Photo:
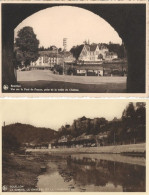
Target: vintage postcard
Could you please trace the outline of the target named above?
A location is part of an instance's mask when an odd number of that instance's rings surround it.
[[[28,97],[52,96],[83,97],[133,97],[131,96],[147,97],[148,93],[147,47],[148,39],[147,41],[148,33],[147,29],[148,19],[148,1],[67,1],[7,1],[2,0],[0,4],[1,8],[1,41],[2,45],[1,54],[1,96]]]
[[[146,144],[148,133],[146,137],[148,125],[149,107],[149,101],[144,99],[140,100],[106,100],[96,99],[84,100],[80,99],[74,100],[59,99],[55,100],[31,99],[25,100],[14,99],[12,100],[0,100],[0,109],[2,144],[1,142],[2,154],[2,177],[1,190],[3,195],[7,192],[34,192],[38,193],[42,192],[46,193],[51,192],[135,192],[148,192],[148,187],[146,184],[148,180],[147,170],[148,152]]]

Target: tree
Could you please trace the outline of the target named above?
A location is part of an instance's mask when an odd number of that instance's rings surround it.
[[[7,153],[15,152],[19,150],[21,145],[16,137],[11,133],[5,132],[3,128],[2,139],[2,148],[3,152],[9,152]]]
[[[76,45],[78,46],[73,46],[70,50],[70,51],[73,55],[73,57],[75,57],[78,61],[78,59],[83,47],[85,46],[83,45]]]
[[[59,47],[58,52],[62,52],[62,48],[60,48]]]
[[[126,57],[126,52],[123,44],[119,45],[121,44],[115,44],[110,42],[108,46],[110,52],[118,53],[117,54],[119,59],[120,58],[122,59]]]
[[[71,74],[76,75],[77,73],[77,72],[76,68],[70,67],[67,69],[67,74],[69,75],[73,75]]]
[[[144,102],[137,102],[136,105],[136,114],[137,122],[136,120],[137,124],[145,124],[146,122],[146,106]]]
[[[137,140],[140,142],[145,142],[146,136],[146,106],[144,102],[137,102],[136,105],[136,120],[137,118],[136,122],[137,128],[136,127],[137,135]]]
[[[41,51],[45,51],[46,49],[45,50],[44,46],[41,47],[40,46],[38,50]]]
[[[38,51],[39,41],[36,37],[36,35],[35,35],[32,27],[27,26],[23,28],[18,32],[17,37],[15,40],[16,43],[15,44],[17,48],[16,54],[16,58],[20,63],[24,62],[25,66],[31,65],[30,64],[30,62],[33,61],[33,62],[37,60],[38,58]],[[19,54],[19,58],[18,56]]]
[[[136,111],[133,103],[131,102],[130,102],[126,109],[124,111],[122,117],[123,122],[123,126],[125,129],[129,140],[132,141],[132,139],[135,144],[136,142],[137,131],[137,127],[136,120],[137,122],[136,115]]]
[[[92,124],[92,133],[96,135],[97,134],[103,132],[104,132],[104,128],[107,123],[107,120],[105,118],[101,117],[102,118],[97,118],[95,123],[94,124],[93,126]]]
[[[55,64],[54,67],[54,68],[61,76],[63,73],[63,67],[60,65]]]

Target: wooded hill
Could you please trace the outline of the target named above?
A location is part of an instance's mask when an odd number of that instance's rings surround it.
[[[30,143],[37,144],[49,142],[48,143],[57,135],[57,133],[56,131],[49,128],[36,127],[28,124],[15,123],[15,124],[6,125],[6,126],[2,128],[2,132],[3,142],[6,138],[7,142],[11,141],[9,139],[9,137],[13,137],[13,139],[15,139],[21,144],[26,143]]]

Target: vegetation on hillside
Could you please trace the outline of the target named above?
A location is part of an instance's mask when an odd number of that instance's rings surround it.
[[[113,144],[132,143],[136,143],[145,142],[146,136],[146,110],[145,103],[139,102],[135,103],[137,104],[131,103],[130,102],[124,111],[123,111],[122,115],[120,119],[114,118],[113,120],[109,121],[102,117],[100,118],[93,118],[95,119],[86,118],[85,116],[74,121],[72,125],[68,125],[63,126],[59,129],[58,136],[59,138],[63,136],[77,137],[83,134],[84,133],[87,135],[93,135],[102,134],[106,133],[107,135],[106,143],[109,144]]]
[[[27,143],[37,144],[48,143],[56,136],[57,132],[49,128],[34,127],[34,126],[26,124],[16,123],[14,124],[8,125],[2,128],[2,139],[3,151],[10,152],[15,152],[19,149],[18,148],[22,146],[22,144]]]
[[[83,134],[96,136],[94,135],[101,135],[106,134],[107,136],[106,140],[103,140],[108,144],[118,144],[137,143],[146,142],[146,107],[145,103],[141,102],[133,103],[130,102],[123,112],[121,118],[117,119],[117,117],[110,121],[103,117],[91,119],[84,116],[74,121],[72,125],[66,125],[61,127],[58,132],[48,128],[35,127],[31,125],[17,123],[6,126],[2,128],[2,146],[3,152],[9,153],[13,152],[17,152],[22,145],[27,143],[32,144],[46,144],[50,143],[54,139],[58,139],[64,136],[70,137],[71,139],[82,135]]]

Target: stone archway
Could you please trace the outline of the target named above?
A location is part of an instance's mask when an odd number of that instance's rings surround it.
[[[119,35],[122,39],[125,45],[127,52],[128,64],[127,93],[145,93],[146,67],[145,61],[146,54],[145,50],[146,46],[145,42],[146,40],[146,4],[7,4],[3,3],[2,6],[2,84],[11,84],[16,82],[14,71],[13,54],[14,32],[15,27],[22,21],[29,16],[40,10],[54,6],[61,5],[69,5],[83,8],[88,10],[98,15],[104,19],[117,31]]]

